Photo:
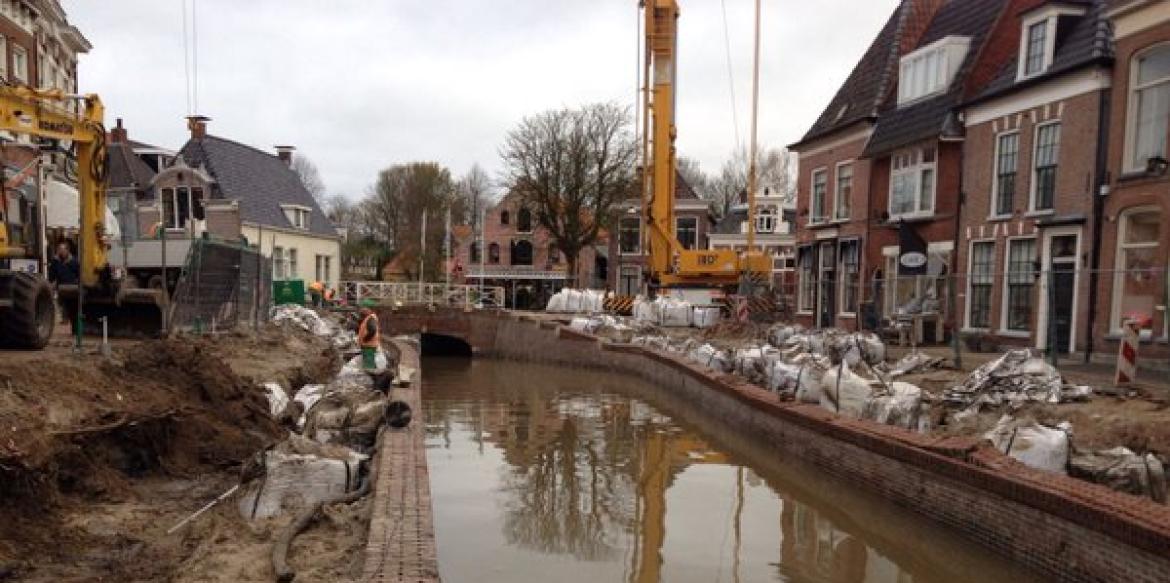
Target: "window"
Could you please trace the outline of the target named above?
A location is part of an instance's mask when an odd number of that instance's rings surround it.
[[[509,225],[510,221],[510,214],[507,210],[503,210],[500,215],[500,225]]]
[[[186,229],[191,218],[201,219],[202,215],[202,188],[178,187],[161,189],[161,196],[163,207],[163,218],[167,229]]]
[[[887,314],[910,313],[946,313],[947,286],[950,279],[951,246],[947,244],[932,243],[927,248],[927,275],[899,275],[899,247],[887,247],[882,251],[886,258],[885,271],[885,284],[882,290],[884,296],[885,310]]]
[[[4,79],[8,78],[7,64],[8,60],[8,54],[7,39],[0,35],[0,78]]]
[[[560,252],[556,244],[549,244],[548,251],[548,259],[549,263],[554,264],[560,264]]]
[[[827,172],[823,170],[814,171],[813,176],[811,217],[810,224],[816,224],[824,222],[827,218],[825,204],[826,206]]]
[[[1061,125],[1057,123],[1043,125],[1038,127],[1036,137],[1035,167],[1033,184],[1032,211],[1046,211],[1054,208]]]
[[[1165,44],[1146,52],[1137,58],[1133,71],[1133,90],[1130,101],[1129,130],[1131,138],[1127,169],[1133,171],[1146,170],[1148,159],[1157,157],[1165,158],[1167,133],[1170,128],[1170,44]]]
[[[618,292],[620,295],[631,296],[639,294],[641,290],[641,271],[638,265],[622,265],[619,270]]]
[[[697,239],[697,231],[698,219],[695,217],[678,217],[676,220],[675,234],[677,239],[684,249],[691,250],[696,249]]]
[[[310,217],[311,211],[306,207],[290,205],[283,205],[283,209],[286,217],[293,226],[300,229],[308,229],[310,225]]]
[[[822,327],[829,327],[833,325],[831,317],[835,309],[834,303],[836,299],[835,288],[836,280],[836,247],[832,242],[827,241],[820,243],[819,250],[818,299],[817,297],[818,324]]]
[[[1019,137],[1018,133],[1000,135],[997,141],[996,158],[996,174],[993,216],[1004,216],[1011,215],[1013,211],[1018,169],[1018,149]]]
[[[299,275],[298,260],[298,251],[294,248],[287,249],[288,277],[290,279],[297,279]]]
[[[285,260],[284,249],[278,246],[273,248],[272,256],[273,266],[273,280],[283,280],[287,279],[287,272]]]
[[[518,213],[518,218],[517,227],[519,232],[527,233],[532,231],[532,212],[526,208],[521,208]]]
[[[325,255],[315,255],[315,280],[327,283],[331,280],[331,256]]]
[[[639,254],[640,252],[641,239],[640,218],[634,217],[622,217],[619,222],[619,253],[624,255]]]
[[[900,74],[898,82],[898,102],[899,106],[941,93],[946,90],[965,57],[970,45],[970,39],[966,37],[947,37],[902,57],[900,64]]]
[[[488,262],[491,264],[500,264],[500,246],[496,243],[490,243],[488,250]]]
[[[852,163],[837,165],[836,199],[835,200],[835,218],[846,220],[849,218],[851,211],[851,202],[853,178],[853,167]]]
[[[928,216],[933,214],[935,193],[935,166],[936,150],[934,144],[896,152],[891,159],[892,168],[889,213],[892,218],[912,216]]]
[[[13,69],[12,74],[14,79],[23,83],[28,83],[28,55],[26,49],[15,44],[12,48],[12,63]]]
[[[771,209],[761,209],[758,213],[756,220],[756,232],[759,233],[770,234],[775,232],[776,226],[776,217],[774,213]]]
[[[995,242],[976,242],[972,244],[969,264],[968,327],[978,329],[990,329],[992,288],[994,279],[994,258]]]
[[[531,266],[533,263],[533,247],[531,242],[525,240],[521,240],[512,244],[511,253],[511,265],[516,266]]]
[[[798,311],[811,313],[814,308],[814,294],[817,287],[813,263],[813,247],[803,247],[798,250],[799,279],[798,300]]]
[[[1006,313],[1006,329],[1011,331],[1028,332],[1031,327],[1031,318],[1034,307],[1034,296],[1033,291],[1036,280],[1036,239],[1016,239],[1008,242],[1007,270],[1006,275],[1007,284]]]
[[[858,240],[840,242],[841,280],[841,312],[849,314],[856,314],[857,312],[860,289],[859,264],[860,244]]]
[[[469,258],[470,262],[474,263],[478,263],[481,261],[480,244],[477,242],[472,242],[469,247]]]
[[[1047,43],[1049,20],[1045,19],[1027,27],[1024,66],[1024,77],[1031,76],[1041,73],[1046,69],[1047,53]]]
[[[1166,279],[1165,275],[1159,267],[1159,246],[1161,239],[1161,213],[1155,208],[1146,207],[1125,211],[1119,220],[1119,244],[1115,274],[1112,328],[1119,332],[1124,319],[1133,316],[1154,318],[1156,308],[1164,302],[1165,293],[1162,289]]]

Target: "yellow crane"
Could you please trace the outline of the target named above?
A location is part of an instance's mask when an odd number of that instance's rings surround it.
[[[675,118],[679,5],[676,0],[644,0],[645,59],[644,64],[645,87],[643,105],[646,128],[643,132],[643,158],[647,167],[643,173],[643,208],[650,279],[657,288],[704,288],[731,291],[745,280],[767,280],[772,270],[772,258],[754,248],[754,221],[750,219],[755,205],[750,205],[748,225],[749,241],[747,251],[725,250],[686,250],[676,237],[674,200],[677,166],[675,142],[677,131]],[[755,175],[753,146],[748,192],[749,201],[754,201]]]
[[[23,86],[0,86],[0,131],[39,137],[43,141],[72,144],[76,156],[80,214],[76,244],[80,269],[78,285],[58,285],[58,297],[67,315],[79,320],[82,312],[93,311],[107,316],[125,312],[143,312],[148,305],[153,318],[164,302],[163,294],[157,290],[136,290],[123,285],[123,280],[108,263],[109,245],[105,229],[106,197],[106,131],[103,124],[104,108],[98,95],[70,95],[57,90],[38,90]],[[31,220],[8,214],[15,206],[6,188],[0,195],[0,206],[5,209],[0,220],[0,347],[39,349],[47,344],[52,333],[55,313],[51,289],[46,279],[47,268],[42,258],[45,245],[45,228],[40,219],[40,201],[25,213]],[[17,230],[22,235],[18,238],[12,236]]]

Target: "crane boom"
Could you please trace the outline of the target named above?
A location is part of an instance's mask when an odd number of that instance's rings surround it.
[[[680,12],[677,0],[646,0],[644,13],[646,58],[649,65],[650,77],[646,82],[651,95],[643,118],[647,127],[643,130],[650,139],[650,158],[642,176],[649,183],[644,185],[643,194],[649,201],[643,206],[648,216],[643,219],[647,225],[648,265],[651,280],[663,287],[707,287],[711,288],[735,286],[745,277],[769,274],[772,268],[771,258],[750,248],[742,253],[732,250],[685,249],[676,236],[674,199],[677,178],[676,127],[678,17]]]

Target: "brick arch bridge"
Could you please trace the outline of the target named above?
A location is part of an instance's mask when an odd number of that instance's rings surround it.
[[[465,343],[470,347],[473,354],[480,354],[492,351],[495,345],[499,323],[513,318],[508,312],[479,310],[471,311],[460,308],[450,308],[418,306],[410,306],[396,309],[386,308],[376,308],[384,336],[427,334],[457,339]]]

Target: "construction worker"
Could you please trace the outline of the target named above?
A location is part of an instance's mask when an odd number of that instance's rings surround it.
[[[321,281],[315,280],[309,284],[309,292],[312,305],[317,308],[322,307],[325,287]]]
[[[381,337],[378,319],[370,303],[363,302],[360,311],[361,320],[358,329],[358,341],[362,355],[362,366],[364,370],[373,371],[377,369],[376,357],[381,341]]]
[[[332,288],[327,288],[324,293],[324,299],[326,304],[330,305],[334,305],[335,294],[335,290]]]

